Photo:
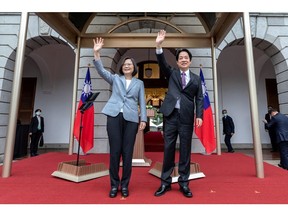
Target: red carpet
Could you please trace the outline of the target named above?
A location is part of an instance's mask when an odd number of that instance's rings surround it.
[[[164,140],[161,132],[160,131],[158,132],[148,131],[150,132],[145,133],[144,136],[145,152],[163,152],[164,150]]]
[[[155,191],[160,185],[160,179],[148,173],[153,166],[155,162],[162,162],[163,153],[148,152],[144,155],[152,160],[152,167],[133,167],[132,177],[129,189],[131,195],[127,198],[121,198],[120,194],[115,199],[108,198],[108,193],[110,188],[109,181],[109,175],[84,182],[77,183],[51,176],[51,175],[57,168],[58,163],[66,161],[76,160],[76,155],[69,155],[65,153],[54,152],[56,153],[48,153],[35,157],[13,162],[11,176],[7,178],[0,178],[0,203],[5,204],[172,204],[284,204],[288,204],[288,172],[284,170],[266,163],[264,164],[265,178],[261,179],[256,177],[255,170],[254,159],[239,153],[229,154],[224,152],[221,156],[215,155],[206,156],[199,154],[191,154],[192,161],[200,164],[201,171],[205,174],[205,178],[190,180],[190,187],[193,193],[194,197],[190,199],[185,197],[179,192],[177,183],[172,185],[172,190],[168,192],[163,196],[157,198],[153,195]],[[91,154],[84,156],[80,156],[80,158],[92,163],[97,163],[104,162],[108,168],[109,154]],[[2,174],[2,165],[0,168]]]

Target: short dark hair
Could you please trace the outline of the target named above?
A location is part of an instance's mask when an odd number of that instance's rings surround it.
[[[125,57],[122,61],[121,65],[119,69],[119,73],[122,75],[124,75],[124,72],[123,74],[122,68],[126,60],[129,59],[131,60],[134,67],[134,71],[132,72],[132,76],[134,76],[138,73],[137,69],[137,65],[135,60],[133,58],[129,57]]]
[[[268,114],[271,115],[272,112],[277,112],[277,110],[278,109],[272,108],[268,110]]]
[[[227,112],[226,108],[225,110],[224,108],[222,111],[222,114],[226,114]]]
[[[35,113],[39,111],[42,112],[42,110],[41,109],[37,109],[36,108]]]
[[[176,60],[177,62],[179,58],[179,54],[182,52],[186,52],[188,55],[190,59],[191,62],[192,58],[192,55],[190,51],[188,49],[184,48],[185,49],[178,49],[176,52]]]

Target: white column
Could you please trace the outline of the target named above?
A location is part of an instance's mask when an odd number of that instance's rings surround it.
[[[81,37],[78,37],[77,40],[77,46],[75,59],[74,76],[73,89],[72,108],[71,116],[70,131],[69,150],[69,155],[71,155],[73,154],[74,140],[73,132],[74,126],[74,121],[76,113],[77,95],[78,85],[79,65],[80,51]]]
[[[263,162],[262,151],[259,126],[258,107],[257,96],[254,65],[253,50],[252,41],[251,37],[250,26],[249,12],[244,12],[243,14],[244,26],[244,34],[245,46],[247,66],[248,80],[249,87],[250,103],[252,126],[252,131],[254,150],[255,161],[256,165],[256,169],[257,177],[262,178],[264,178]]]
[[[18,40],[18,44],[16,52],[16,57],[14,74],[12,91],[9,116],[8,128],[7,132],[7,136],[5,148],[3,166],[2,177],[5,178],[10,176],[14,151],[14,146],[16,130],[17,118],[18,114],[19,102],[21,87],[22,76],[23,70],[24,58],[26,42],[26,38],[28,22],[28,12],[22,12],[21,17],[21,22]]]
[[[213,74],[213,79],[214,103],[214,108],[215,120],[216,138],[216,149],[217,155],[221,155],[221,151],[220,134],[220,127],[219,116],[219,112],[218,93],[218,84],[217,79],[218,81],[217,74],[216,57],[215,52],[214,39],[215,38],[211,37],[211,50],[212,56]]]

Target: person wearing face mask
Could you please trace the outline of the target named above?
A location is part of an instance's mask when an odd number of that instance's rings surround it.
[[[112,94],[108,101],[101,112],[107,116],[107,128],[110,150],[110,163],[109,167],[110,183],[111,188],[109,193],[109,197],[112,198],[116,197],[120,187],[122,197],[129,197],[129,192],[128,188],[132,171],[132,164],[134,145],[138,130],[145,130],[147,119],[145,93],[143,81],[134,77],[137,73],[137,65],[134,59],[129,57],[125,57],[122,62],[120,67],[119,74],[110,72],[105,69],[100,58],[100,51],[104,44],[104,38],[97,38],[93,40],[94,44],[93,51],[94,49],[94,58],[93,63],[98,73],[106,82],[112,86]],[[119,176],[120,161],[121,157],[123,162],[122,177]]]
[[[223,128],[223,135],[225,135],[224,141],[228,149],[229,154],[234,152],[234,150],[231,144],[231,139],[235,132],[235,128],[233,120],[227,113],[227,110],[225,109],[222,110],[223,118],[222,116]]]
[[[268,132],[270,139],[270,143],[271,141],[272,148],[271,152],[278,152],[278,146],[276,140],[276,136],[274,128],[272,127],[269,129],[268,130],[267,124],[264,124],[265,131]],[[271,114],[270,116],[269,111],[273,109],[273,107],[272,106],[268,106],[268,111],[265,115],[265,119],[267,122],[268,124],[271,120]]]
[[[30,146],[30,156],[33,157],[38,155],[38,146],[41,140],[42,138],[43,140],[44,126],[44,119],[41,115],[41,109],[36,109],[35,111],[35,115],[36,116],[32,117],[29,127],[29,135],[31,139]]]

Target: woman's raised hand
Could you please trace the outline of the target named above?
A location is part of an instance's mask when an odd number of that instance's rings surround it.
[[[93,49],[94,51],[94,56],[95,60],[100,59],[100,51],[102,48],[104,44],[104,39],[102,38],[96,38],[94,39],[93,40],[94,45]]]
[[[102,38],[95,38],[94,40],[93,38],[94,46],[94,52],[99,52],[102,48],[104,44],[104,39]]]

